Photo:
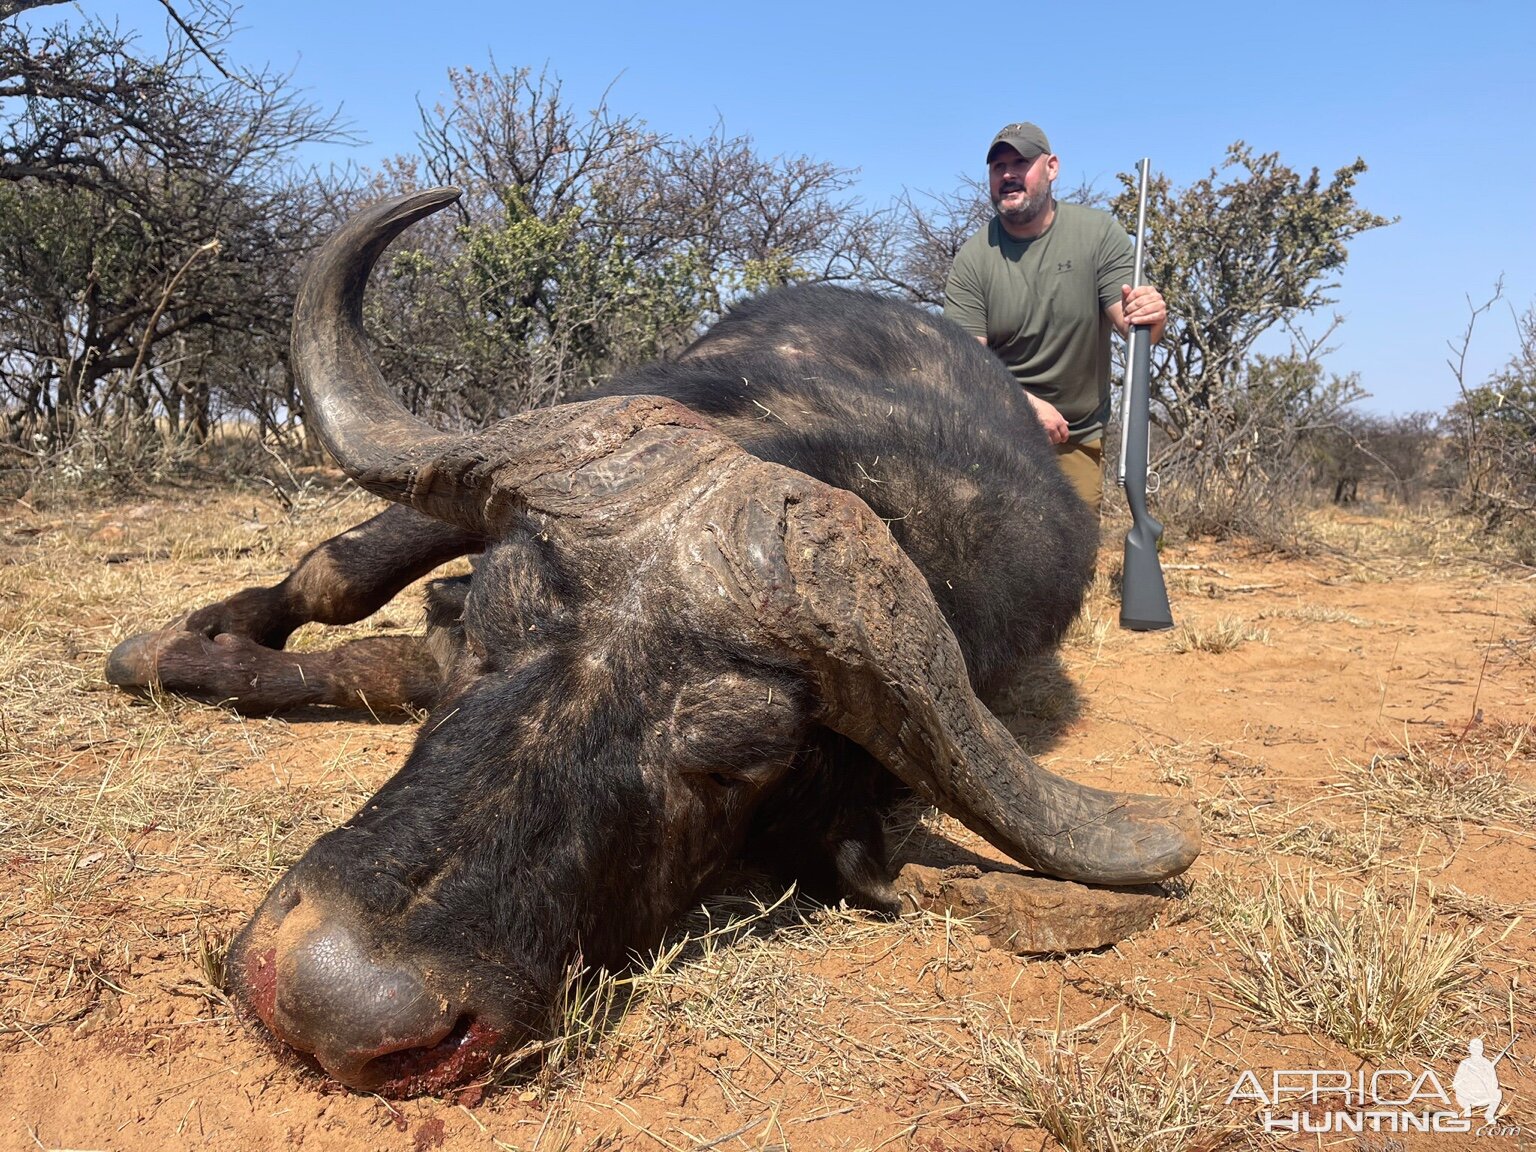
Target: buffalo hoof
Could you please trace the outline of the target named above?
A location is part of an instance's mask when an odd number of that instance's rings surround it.
[[[162,691],[205,700],[238,700],[258,684],[262,674],[298,665],[295,658],[286,653],[275,652],[243,636],[225,634],[214,637],[186,629],[181,622],[160,630],[138,634],[121,642],[107,658],[105,673],[108,683],[134,693]]]
[[[1105,948],[1151,926],[1156,916],[1170,912],[1176,905],[1166,889],[1155,885],[1095,887],[1017,871],[985,871],[971,864],[941,869],[910,863],[901,868],[894,885],[908,907],[961,917],[996,946],[1021,954],[1061,953]]]
[[[181,638],[193,639],[195,635],[173,626],[158,631],[141,633],[124,640],[115,647],[107,659],[105,673],[108,684],[131,691],[147,691],[163,686],[160,674],[161,654],[168,647],[176,647]]]

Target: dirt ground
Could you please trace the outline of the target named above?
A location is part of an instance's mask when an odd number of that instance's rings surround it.
[[[758,892],[713,899],[663,954],[614,980],[588,979],[566,1036],[541,1063],[449,1097],[394,1102],[347,1091],[280,1060],[233,1017],[217,986],[224,944],[313,837],[342,820],[404,760],[415,727],[358,714],[251,719],[180,700],[132,700],[102,682],[103,658],[117,640],[248,585],[275,582],[302,550],[372,510],[365,498],[306,488],[295,497],[195,493],[67,512],[23,501],[0,511],[0,1149],[672,1149],[1089,1149],[1238,1147],[1520,1149],[1536,1146],[1536,576],[1479,561],[1480,544],[1447,525],[1362,512],[1319,519],[1311,552],[1284,556],[1234,544],[1174,542],[1163,555],[1178,630],[1124,633],[1105,577],[1055,665],[1038,668],[1010,702],[1020,738],[1051,770],[1098,785],[1196,798],[1207,846],[1159,923],[1110,950],[1069,956],[1019,957],[956,920],[925,914],[890,923]],[[1393,1132],[1403,1112],[1451,1115],[1454,1071],[1480,1037],[1504,1093],[1494,1125],[1469,1132]],[[1377,1078],[1374,1101],[1262,1100],[1307,1072]],[[1381,1112],[1358,1133],[1265,1131],[1266,1117],[1324,1119]],[[349,634],[417,628],[421,600],[410,592]],[[954,822],[927,814],[925,828],[963,841]],[[1119,531],[1110,528],[1102,568],[1117,565]],[[307,629],[297,644],[329,642]]]

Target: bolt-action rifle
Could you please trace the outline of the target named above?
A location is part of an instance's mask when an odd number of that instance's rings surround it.
[[[1150,371],[1151,331],[1147,325],[1134,325],[1130,329],[1122,409],[1121,438],[1118,472],[1134,522],[1125,538],[1120,623],[1123,628],[1140,631],[1171,629],[1173,622],[1158,553],[1163,527],[1148,511],[1147,501],[1150,437]],[[1133,289],[1142,285],[1144,242],[1150,160],[1140,160],[1140,185],[1134,248]]]

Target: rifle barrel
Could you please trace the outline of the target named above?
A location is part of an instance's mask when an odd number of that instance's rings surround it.
[[[1139,190],[1134,245],[1133,269],[1131,285],[1133,289],[1141,286],[1144,268],[1144,247],[1150,164],[1150,158],[1143,158],[1139,163]],[[1128,338],[1125,376],[1121,404],[1121,444],[1117,467],[1117,485],[1124,486],[1126,474],[1129,424],[1131,416],[1129,404],[1132,378],[1139,346],[1134,339]]]
[[[1126,536],[1122,574],[1120,623],[1123,628],[1141,631],[1166,629],[1174,625],[1157,550],[1163,529],[1147,508],[1147,480],[1150,458],[1150,383],[1151,327],[1135,324],[1129,329],[1123,397],[1119,475],[1134,522]],[[1140,182],[1135,241],[1132,288],[1141,287],[1150,161],[1144,158],[1140,163]]]

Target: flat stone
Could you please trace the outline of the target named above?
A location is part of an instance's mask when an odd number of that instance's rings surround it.
[[[1095,887],[1014,870],[986,870],[972,863],[940,868],[910,862],[902,866],[894,885],[907,906],[965,919],[972,931],[987,938],[992,946],[1021,954],[1070,952],[1107,947],[1149,927],[1158,914],[1172,912],[1175,901],[1160,886]]]

